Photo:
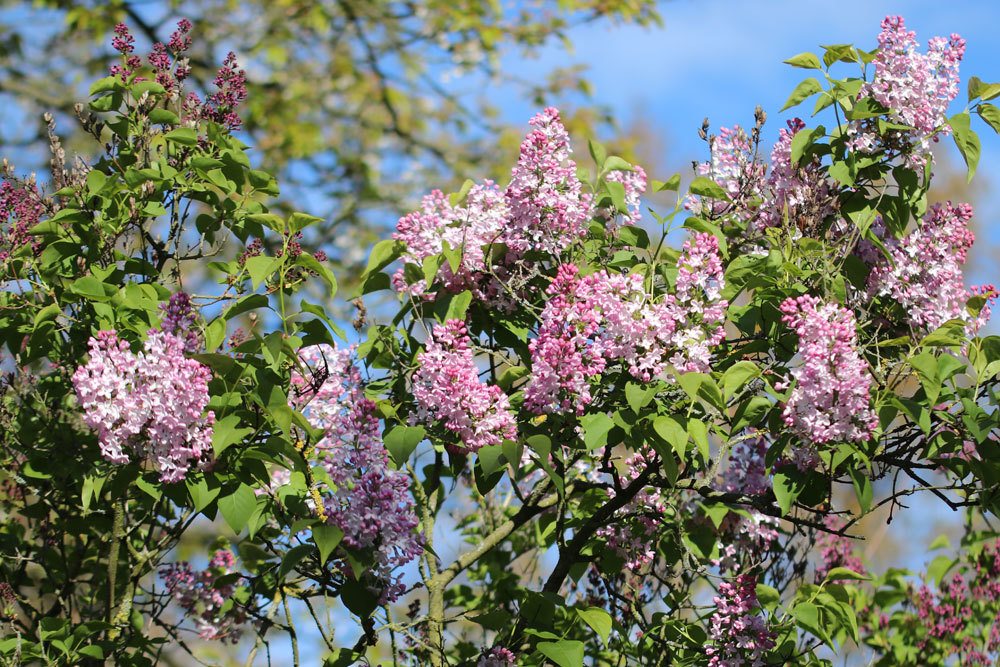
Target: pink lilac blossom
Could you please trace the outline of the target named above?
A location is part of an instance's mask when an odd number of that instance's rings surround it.
[[[724,339],[723,321],[727,302],[720,297],[724,282],[717,241],[711,234],[696,234],[685,243],[679,262],[675,292],[656,302],[647,294],[642,277],[637,274],[611,274],[603,271],[580,278],[575,264],[562,265],[547,291],[549,299],[542,314],[537,336],[529,344],[532,362],[532,375],[525,389],[525,405],[535,413],[582,412],[592,399],[590,385],[605,369],[609,362],[618,362],[634,377],[646,382],[664,375],[671,363],[677,372],[703,371],[708,368],[712,349]]]
[[[615,170],[608,173],[605,179],[609,182],[619,183],[623,187],[625,204],[627,209],[627,213],[621,213],[621,222],[626,225],[638,224],[641,220],[641,198],[647,188],[647,175],[643,168],[635,165],[631,171],[621,170]],[[615,216],[612,210],[603,209],[596,211],[595,215],[606,220],[610,230],[615,228]]]
[[[485,274],[487,268],[484,247],[501,240],[508,214],[507,207],[503,194],[491,180],[470,189],[464,206],[452,206],[445,195],[437,189],[423,198],[421,210],[408,214],[399,220],[393,238],[406,244],[407,249],[403,259],[404,267],[399,269],[392,279],[393,288],[418,297],[431,287],[423,278],[409,285],[405,276],[405,265],[421,267],[426,258],[439,254],[445,250],[445,245],[461,253],[461,261],[454,271],[448,262],[443,263],[438,272],[446,289],[453,292],[472,289],[479,298],[491,298],[497,290]]]
[[[477,662],[477,667],[515,667],[516,663],[516,657],[514,653],[507,649],[502,647],[496,647],[486,652],[485,650]]]
[[[712,138],[710,146],[710,160],[696,165],[696,174],[714,180],[726,193],[730,201],[718,199],[689,196],[685,202],[685,208],[698,216],[714,218],[733,211],[741,221],[749,222],[756,216],[763,194],[766,166],[757,159],[749,137],[739,124],[729,128],[722,127],[718,136]]]
[[[33,252],[38,252],[40,247],[38,239],[30,235],[30,230],[39,222],[44,212],[41,196],[35,184],[19,184],[5,180],[0,185],[0,223],[6,223],[3,237],[0,241],[0,262],[5,262],[23,246],[30,245]]]
[[[844,567],[860,574],[866,574],[864,566],[857,554],[851,538],[840,534],[828,532],[820,532],[817,538],[816,546],[820,551],[820,561],[817,566],[815,576],[817,583],[822,583],[833,568]],[[847,523],[843,518],[833,515],[829,515],[824,518],[824,526],[831,531],[841,531]]]
[[[299,352],[304,368],[293,373],[291,404],[304,414],[313,427],[323,430],[324,436],[316,445],[316,456],[332,482],[332,487],[322,494],[326,521],[344,531],[343,544],[350,549],[372,549],[376,559],[375,573],[381,583],[380,600],[386,603],[395,601],[406,590],[396,569],[423,553],[422,539],[415,529],[418,524],[408,474],[390,468],[388,454],[382,441],[374,402],[365,396],[360,372],[354,363],[352,350],[318,345],[304,348]]]
[[[936,329],[948,320],[957,319],[965,321],[970,335],[974,335],[990,316],[989,300],[996,294],[991,285],[966,290],[962,268],[976,237],[968,227],[974,212],[972,206],[965,203],[954,204],[947,202],[932,206],[918,227],[902,239],[888,238],[884,242],[889,251],[889,259],[880,258],[869,275],[869,293],[873,296],[887,296],[899,303],[908,314],[911,324],[915,329],[926,332]],[[976,319],[966,309],[967,300],[974,295],[987,295],[987,305]]]
[[[149,331],[142,353],[132,353],[127,342],[119,339],[116,331],[100,331],[89,343],[91,359],[74,372],[73,382],[86,425],[97,431],[101,452],[105,459],[116,464],[129,463],[132,455],[153,464],[160,472],[161,481],[171,483],[183,480],[190,469],[201,467],[210,459],[214,412],[205,410],[209,400],[208,384],[212,373],[207,367],[185,356],[185,340],[173,334],[156,330]]]
[[[925,585],[919,588],[913,601],[917,618],[927,634],[918,641],[918,648],[923,651],[933,643],[933,648],[944,652],[945,656],[958,655],[962,665],[977,666],[995,665],[1000,645],[1000,541],[987,547],[960,570],[943,579],[935,591]],[[989,623],[989,632],[985,633],[980,629],[984,623]]]
[[[757,613],[756,579],[750,575],[744,574],[737,577],[734,582],[723,582],[719,587],[719,595],[713,599],[717,608],[710,619],[709,633],[711,644],[705,648],[709,658],[709,667],[762,667],[767,664],[766,653],[775,646],[775,633],[768,627],[766,619]]]
[[[959,66],[965,52],[965,42],[958,34],[952,34],[949,38],[935,37],[928,41],[927,53],[919,53],[915,32],[906,29],[903,17],[887,16],[882,22],[874,59],[875,74],[872,80],[863,86],[861,96],[869,96],[890,111],[888,115],[891,122],[911,126],[912,130],[890,130],[912,166],[921,168],[929,155],[931,142],[950,131],[946,123],[947,108],[959,92]],[[851,146],[856,150],[870,153],[879,148],[879,138],[872,127],[856,122],[850,126]]]
[[[417,418],[427,424],[439,423],[458,437],[458,451],[475,452],[485,446],[502,444],[503,440],[516,438],[517,427],[507,396],[499,386],[483,384],[476,368],[470,339],[464,322],[453,319],[435,327],[424,351],[417,355],[418,368],[413,377],[413,395],[419,409]]]
[[[618,512],[618,516],[596,531],[596,536],[605,540],[608,547],[614,551],[624,562],[624,567],[633,572],[639,572],[652,563],[656,559],[657,535],[660,524],[657,518],[665,514],[667,506],[659,490],[653,487],[646,487],[641,490],[627,505]],[[655,455],[651,450],[633,453],[625,462],[625,472],[621,476],[620,483],[622,487],[628,486],[655,462]],[[609,501],[616,495],[614,487],[608,489]]]
[[[773,147],[770,158],[770,171],[767,178],[767,184],[770,196],[761,210],[761,222],[766,226],[780,226],[786,218],[795,226],[800,228],[812,221],[818,222],[834,212],[833,200],[828,182],[817,164],[812,162],[802,167],[791,162],[791,149],[793,137],[806,126],[798,117],[787,122],[787,129],[781,129],[779,139]]]
[[[793,433],[805,441],[806,447],[832,442],[866,441],[878,424],[877,416],[871,408],[869,395],[871,378],[864,361],[857,352],[856,325],[853,313],[834,303],[823,303],[819,298],[805,295],[785,300],[781,305],[782,321],[799,335],[798,355],[802,363],[791,371],[795,384],[783,411],[785,423]]]
[[[708,233],[694,233],[684,244],[678,263],[675,293],[670,301],[674,322],[672,343],[677,352],[671,357],[671,362],[679,372],[707,372],[711,357],[711,349],[721,343],[725,336],[723,324],[728,302],[720,297],[725,286],[724,273],[716,237]]]
[[[519,160],[512,171],[512,178],[504,193],[510,213],[505,241],[509,249],[519,255],[531,250],[557,256],[572,243],[585,235],[591,207],[591,196],[583,192],[581,183],[577,177],[575,163],[569,159],[571,150],[568,133],[562,123],[557,109],[548,107],[529,121],[532,129],[521,143]]]
[[[182,290],[171,295],[167,304],[161,307],[162,317],[160,330],[181,338],[184,342],[184,349],[187,354],[194,354],[202,348],[202,341],[200,332],[197,327],[197,314],[191,302],[190,296]]]
[[[246,622],[246,615],[240,606],[231,601],[240,580],[220,585],[216,583],[217,579],[237,572],[235,556],[227,548],[215,552],[207,568],[198,572],[194,571],[189,563],[183,561],[165,566],[161,571],[168,593],[183,609],[187,618],[192,619],[200,638],[207,640],[225,640],[236,644],[242,632],[241,626]]]

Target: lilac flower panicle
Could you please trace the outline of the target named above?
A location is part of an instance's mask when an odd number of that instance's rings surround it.
[[[317,345],[301,349],[299,354],[304,368],[293,373],[291,404],[305,415],[312,426],[323,431],[323,437],[316,445],[316,455],[333,485],[321,493],[322,513],[328,523],[344,531],[343,544],[352,549],[372,549],[376,557],[375,573],[381,584],[379,592],[382,602],[394,602],[406,590],[395,570],[423,553],[422,539],[416,531],[418,523],[408,475],[389,466],[388,454],[382,441],[374,402],[365,396],[360,372],[353,362],[353,350]]]
[[[186,616],[194,623],[199,636],[206,640],[228,641],[234,644],[238,642],[247,619],[245,613],[239,605],[231,603],[227,609],[227,602],[231,600],[240,581],[219,585],[215,582],[218,578],[235,573],[235,556],[227,548],[216,551],[207,568],[197,572],[186,562],[178,562],[161,568],[160,573],[163,578],[168,592],[184,611]]]
[[[161,330],[181,338],[184,342],[184,349],[187,354],[194,354],[202,349],[202,340],[200,332],[197,327],[197,316],[189,295],[181,290],[171,295],[167,304],[161,307],[162,317]]]
[[[719,594],[714,599],[716,609],[710,619],[709,635],[711,643],[705,649],[709,658],[708,667],[763,667],[767,664],[766,657],[768,651],[774,647],[776,634],[768,627],[766,619],[756,612],[759,607],[756,594],[756,578],[743,573],[732,582],[723,582],[719,587]]]
[[[914,329],[923,332],[931,331],[952,319],[965,320],[968,334],[973,335],[985,324],[991,314],[988,305],[995,293],[991,285],[966,288],[962,268],[975,239],[970,227],[974,209],[968,203],[946,203],[932,205],[917,228],[901,239],[887,238],[884,242],[889,251],[889,258],[877,257],[869,278],[869,296],[887,296],[901,305],[906,312]],[[986,294],[988,303],[978,318],[973,318],[965,307],[969,297]]]
[[[499,386],[483,384],[479,378],[466,326],[461,320],[451,320],[434,328],[425,349],[417,357],[418,368],[413,377],[413,396],[419,408],[418,419],[428,424],[439,422],[458,437],[460,450],[474,452],[485,446],[502,444],[503,440],[516,438],[517,429],[507,396]]]
[[[185,341],[173,334],[156,330],[149,331],[142,353],[137,354],[113,330],[100,332],[89,341],[90,359],[72,375],[77,398],[84,412],[84,422],[97,432],[101,452],[105,459],[116,464],[129,463],[132,455],[151,464],[160,471],[161,480],[170,483],[181,481],[192,468],[200,468],[210,459],[214,412],[205,410],[209,400],[208,384],[212,373],[207,367],[185,356]]]
[[[585,235],[590,216],[591,196],[583,192],[582,185],[576,175],[576,164],[569,158],[571,151],[569,137],[557,109],[549,107],[531,119],[532,129],[521,143],[519,160],[512,171],[512,178],[504,193],[511,214],[505,241],[511,251],[518,255],[528,251],[534,251],[558,255],[572,243]]]
[[[40,251],[39,238],[31,236],[30,231],[40,220],[44,212],[41,196],[35,184],[20,184],[5,180],[0,185],[0,224],[4,224],[3,237],[0,241],[0,262],[4,262],[11,258],[15,252],[27,245],[36,253]]]
[[[744,222],[750,222],[756,215],[764,192],[766,166],[757,159],[749,136],[738,124],[730,128],[722,127],[718,136],[712,138],[710,146],[710,160],[696,165],[696,175],[711,179],[725,191],[730,201],[692,196],[685,199],[685,208],[697,216],[716,217],[732,212]]]
[[[935,37],[929,40],[926,54],[919,52],[915,33],[906,29],[903,17],[887,16],[882,22],[874,59],[875,76],[862,87],[861,95],[870,97],[889,110],[890,122],[911,126],[912,130],[890,130],[889,140],[894,142],[912,167],[921,169],[930,155],[930,144],[951,131],[946,122],[948,108],[959,92],[959,67],[965,51],[965,40],[953,33],[949,38]],[[880,148],[881,140],[873,127],[863,121],[855,121],[849,126],[850,146],[855,150],[869,154]]]
[[[832,569],[839,567],[844,567],[860,574],[866,574],[866,569],[856,552],[856,548],[850,537],[830,532],[821,532],[817,537],[816,546],[820,551],[820,561],[817,566],[815,576],[817,583],[824,581]],[[835,515],[828,515],[824,520],[825,527],[831,531],[841,531],[847,523],[844,519]]]
[[[865,363],[857,351],[856,323],[853,313],[834,303],[824,303],[816,297],[805,295],[797,298],[788,298],[781,306],[783,321],[799,335],[798,355],[802,363],[791,372],[796,383],[782,413],[786,424],[809,447],[831,442],[867,441],[879,422],[870,405],[870,389],[872,380]]]

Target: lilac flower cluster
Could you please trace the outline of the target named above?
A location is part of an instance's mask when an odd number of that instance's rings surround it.
[[[354,363],[352,350],[320,345],[300,349],[303,370],[294,372],[292,406],[302,411],[313,427],[323,430],[324,435],[315,448],[317,458],[333,485],[322,495],[323,511],[327,521],[344,531],[343,544],[350,549],[373,549],[376,560],[376,574],[383,586],[379,592],[383,602],[393,602],[406,590],[394,569],[418,557],[423,551],[421,536],[415,531],[418,524],[408,476],[389,467],[388,455],[382,440],[374,403],[365,397],[360,372]]]
[[[888,16],[882,21],[874,63],[876,70],[874,78],[862,88],[862,94],[870,97],[889,110],[889,118],[892,122],[909,126],[913,130],[892,130],[890,136],[899,144],[893,147],[903,152],[912,166],[921,168],[930,155],[930,143],[951,130],[945,125],[948,106],[959,92],[959,66],[965,52],[965,41],[955,33],[948,38],[936,37],[929,40],[927,53],[919,53],[915,33],[906,29],[903,18],[898,16]],[[878,132],[856,121],[850,126],[851,146],[860,152],[871,153],[881,148]]]
[[[488,651],[484,651],[477,662],[477,667],[515,667],[516,663],[516,657],[514,653],[507,649],[502,647],[495,647]]]
[[[161,480],[170,483],[182,481],[191,468],[203,466],[210,459],[214,412],[205,410],[209,400],[208,384],[212,373],[207,367],[185,356],[186,337],[158,330],[149,331],[142,353],[134,354],[126,341],[120,339],[114,330],[99,332],[89,340],[90,360],[77,369],[72,378],[85,423],[97,432],[101,453],[106,460],[116,464],[129,463],[132,455],[151,464],[159,470]]]
[[[181,290],[171,295],[167,304],[160,307],[163,314],[161,322],[161,330],[178,337],[184,341],[184,351],[188,354],[194,354],[202,348],[202,338],[196,323],[197,316],[189,295]]]
[[[465,206],[452,206],[445,195],[437,189],[423,198],[421,210],[409,214],[400,219],[393,237],[406,243],[407,251],[403,258],[405,264],[421,266],[426,258],[442,253],[445,245],[461,253],[461,262],[455,271],[446,261],[440,269],[440,276],[446,289],[453,292],[472,289],[479,299],[489,300],[496,294],[497,288],[486,274],[487,268],[484,247],[501,240],[509,212],[503,194],[491,180],[471,188],[467,194]],[[404,268],[400,268],[391,280],[395,290],[416,296],[422,294],[431,286],[422,280],[407,285]]]
[[[816,579],[818,583],[824,581],[832,569],[839,567],[843,567],[864,575],[866,571],[863,564],[857,555],[854,544],[849,537],[833,532],[821,532],[817,537],[816,546],[820,551],[820,561],[816,569]],[[841,531],[847,522],[843,519],[834,515],[828,515],[824,520],[825,527],[831,531]]]
[[[45,210],[37,187],[33,184],[20,184],[5,180],[0,185],[0,223],[7,223],[0,246],[0,262],[5,262],[19,249],[28,244],[36,253],[39,249],[38,238],[32,237],[29,232],[39,221]]]
[[[798,354],[802,363],[791,372],[796,383],[783,411],[785,423],[793,433],[803,439],[808,447],[836,441],[866,441],[879,422],[871,407],[869,395],[871,378],[864,361],[857,352],[854,314],[834,303],[823,303],[819,298],[804,295],[797,298],[789,298],[781,306],[783,321],[799,335]]]
[[[580,278],[573,264],[562,265],[547,291],[549,299],[543,312],[537,337],[529,343],[532,357],[532,376],[525,390],[525,405],[535,413],[574,412],[580,415],[592,399],[589,384],[605,370],[609,361],[618,361],[635,378],[645,381],[664,375],[669,362],[678,373],[707,369],[713,347],[725,338],[722,324],[727,303],[720,295],[724,282],[717,241],[711,234],[697,233],[686,242],[679,260],[675,292],[654,303],[638,274],[609,274],[603,271]]]
[[[160,570],[169,595],[178,603],[195,625],[199,636],[206,640],[225,640],[236,644],[242,632],[242,626],[247,620],[242,608],[233,601],[233,595],[241,580],[232,581],[227,576],[236,572],[236,559],[229,549],[221,549],[216,551],[207,568],[196,573],[188,563],[183,561],[166,566]],[[229,582],[220,585],[215,582],[225,576]]]
[[[594,210],[593,199],[576,176],[568,135],[556,109],[548,108],[531,119],[532,128],[521,144],[519,160],[513,169],[510,183],[503,191],[491,181],[476,185],[468,192],[464,204],[453,206],[442,192],[436,190],[422,200],[421,209],[400,218],[393,238],[405,243],[404,266],[392,277],[395,290],[413,295],[425,294],[431,286],[426,280],[408,283],[404,269],[408,266],[421,267],[424,260],[442,252],[447,246],[462,253],[459,267],[442,264],[437,276],[449,291],[472,290],[476,297],[502,307],[514,273],[523,270],[522,258],[529,252],[558,256],[572,244],[585,236],[590,217],[600,218],[613,227],[614,217],[608,210]],[[628,213],[621,216],[625,225],[639,221],[639,201],[646,187],[646,174],[639,166],[630,171],[616,170],[607,174],[607,180],[623,185]],[[483,247],[491,244],[501,244],[507,250],[503,256],[485,257]]]
[[[968,226],[974,213],[972,206],[965,203],[953,204],[949,202],[932,206],[918,227],[902,239],[888,238],[884,242],[889,251],[889,259],[879,257],[869,276],[869,295],[888,296],[900,304],[907,313],[913,328],[924,332],[934,330],[948,320],[957,319],[965,321],[971,336],[988,320],[990,312],[988,307],[983,310],[978,318],[973,318],[966,309],[966,303],[971,296],[983,294],[989,297],[995,295],[992,286],[975,287],[970,290],[965,287],[962,267],[976,238]]]
[[[828,181],[817,163],[811,162],[803,166],[793,164],[791,157],[791,147],[795,134],[805,128],[805,123],[798,117],[787,122],[787,127],[780,130],[779,138],[772,150],[770,158],[770,170],[767,177],[769,196],[766,205],[761,208],[761,223],[766,226],[780,226],[785,219],[802,229],[811,221],[818,222],[834,212],[834,201]]]
[[[746,573],[737,577],[734,582],[723,582],[719,587],[719,595],[714,598],[716,610],[711,617],[709,632],[711,643],[705,650],[709,658],[709,667],[762,667],[767,663],[765,659],[766,653],[775,646],[775,633],[768,627],[766,619],[757,613],[756,579]]]
[[[624,191],[624,200],[628,212],[621,215],[622,224],[629,225],[639,224],[641,218],[640,203],[647,186],[647,176],[645,171],[641,166],[635,165],[631,171],[615,170],[608,173],[606,177],[606,181],[621,184]],[[615,217],[611,210],[597,210],[594,215],[605,220],[610,230],[615,228]]]
[[[740,125],[735,125],[731,128],[722,127],[718,136],[712,138],[710,146],[710,161],[697,164],[696,171],[697,175],[710,178],[724,190],[729,200],[689,196],[685,202],[685,208],[695,215],[706,217],[717,217],[732,211],[744,222],[750,222],[755,216],[763,196],[766,166],[757,159],[749,137]]]
[[[246,72],[239,67],[235,54],[229,51],[213,82],[217,89],[203,102],[196,93],[190,92],[183,100],[183,117],[186,121],[209,120],[224,126],[231,131],[239,130],[243,125],[237,109],[247,98]],[[191,71],[188,58],[184,55],[192,43],[191,32],[193,25],[188,19],[181,19],[165,44],[160,42],[154,43],[147,57],[148,63],[154,74],[156,82],[163,86],[170,99],[176,99],[181,96],[184,83]],[[134,54],[135,38],[124,23],[115,26],[112,47],[122,55],[122,63],[111,66],[110,74],[126,82],[142,67],[142,59]]]
[[[584,236],[590,215],[591,197],[582,191],[582,185],[576,176],[576,165],[569,157],[571,153],[569,137],[562,123],[557,109],[549,107],[528,122],[533,128],[521,143],[519,160],[512,171],[512,178],[504,194],[510,211],[508,247],[519,255],[530,250],[559,255],[571,242]]]
[[[418,368],[413,377],[413,396],[419,408],[418,419],[428,424],[439,423],[459,439],[458,451],[475,452],[484,446],[497,445],[508,439],[516,439],[517,427],[507,396],[499,386],[484,384],[479,378],[465,322],[453,319],[435,327],[425,348],[417,357]]]
[[[959,570],[942,580],[936,591],[925,585],[918,589],[913,601],[917,618],[925,633],[918,641],[918,647],[922,652],[932,644],[946,656],[961,656],[960,664],[979,667],[995,665],[1000,653],[1000,589],[1000,542],[994,542]],[[989,624],[989,630],[985,631],[984,624]]]

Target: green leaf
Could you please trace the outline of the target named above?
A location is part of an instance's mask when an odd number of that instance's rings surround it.
[[[978,105],[977,112],[980,116],[995,132],[1000,133],[1000,109],[994,105],[986,103]]]
[[[467,290],[451,297],[445,317],[445,321],[454,319],[464,321],[469,307],[472,301],[472,295],[471,291]]]
[[[845,580],[867,580],[871,578],[866,575],[861,574],[845,567],[833,567],[828,573],[825,578],[826,582]]]
[[[573,640],[561,640],[557,642],[539,642],[536,647],[539,652],[554,663],[560,667],[582,667],[584,658],[584,645],[582,642]]]
[[[977,97],[984,101],[992,99],[1000,95],[1000,84],[996,83],[985,83],[978,77],[970,77],[968,85],[968,99],[970,102]]]
[[[756,584],[756,593],[760,607],[767,609],[775,607],[780,601],[780,593],[774,588],[765,584]]]
[[[245,265],[251,279],[254,290],[273,273],[281,260],[277,258],[260,255],[248,258]]]
[[[124,87],[118,76],[109,76],[97,80],[90,86],[89,95],[92,96],[105,92],[110,92]]]
[[[93,276],[83,276],[72,283],[70,287],[70,291],[75,294],[94,301],[108,301],[112,296],[109,292],[113,291],[113,287],[102,282]]]
[[[862,471],[852,467],[849,471],[862,514],[866,514],[870,510],[873,499],[873,490],[870,478]]]
[[[256,497],[251,487],[241,483],[234,492],[219,499],[218,504],[220,510],[228,525],[238,534],[244,529],[256,506]]]
[[[752,361],[740,361],[726,370],[723,376],[723,392],[725,400],[727,401],[752,378],[759,376],[760,370],[758,366]]]
[[[426,432],[423,426],[395,426],[385,434],[383,440],[387,450],[397,467],[402,467],[417,446],[426,436]]]
[[[979,137],[971,128],[971,118],[969,112],[965,111],[953,116],[949,121],[953,131],[953,138],[967,165],[967,179],[970,183],[976,171],[980,156],[981,149]]]
[[[174,143],[186,146],[193,146],[197,144],[197,134],[193,129],[187,128],[177,128],[165,134],[164,138]]]
[[[606,643],[610,635],[612,628],[612,618],[605,610],[597,607],[591,607],[584,609],[576,608],[578,616],[591,628],[598,634],[602,640]]]
[[[819,59],[815,54],[808,52],[803,52],[792,57],[784,61],[784,63],[795,67],[807,69],[822,69],[822,65]]]
[[[792,614],[795,619],[798,626],[808,631],[828,644],[830,643],[829,637],[820,625],[819,618],[819,610],[817,606],[809,602],[801,602],[792,609]]]
[[[588,147],[590,154],[598,168],[599,169],[603,169],[604,162],[607,158],[607,153],[605,147],[595,140],[588,140]]]
[[[712,180],[706,177],[701,176],[694,179],[689,187],[689,191],[695,195],[728,201],[730,199],[725,190]]]
[[[361,617],[366,618],[370,616],[378,606],[378,598],[371,592],[366,584],[360,581],[353,579],[348,579],[340,589],[340,594],[341,598],[348,610]]]
[[[230,414],[215,422],[212,438],[213,451],[217,457],[230,446],[236,443],[241,442],[244,436],[253,432],[253,428],[247,427],[239,428],[240,418],[234,414]]]
[[[632,411],[638,415],[641,409],[650,403],[656,392],[655,388],[646,386],[634,382],[630,382],[626,385],[625,392],[627,401]]]
[[[687,432],[683,426],[670,416],[660,415],[654,420],[653,425],[654,431],[666,442],[670,444],[679,457],[683,460],[686,453],[688,441],[688,436]]]
[[[790,95],[781,110],[782,111],[797,105],[809,97],[823,90],[822,86],[816,78],[810,77],[799,83]]]
[[[316,274],[326,283],[328,290],[326,297],[331,299],[336,293],[338,287],[336,277],[326,264],[318,260],[311,254],[304,252],[296,257],[295,263],[306,268]]]
[[[285,578],[314,548],[310,545],[299,545],[292,548],[286,553],[278,570],[278,581],[283,582]]]
[[[809,130],[803,129],[795,133],[792,140],[790,158],[793,165],[798,164],[805,152],[805,150],[819,139],[825,136],[825,128],[820,126]]]
[[[613,421],[606,413],[587,414],[580,419],[584,434],[584,442],[587,450],[593,450],[606,444],[608,434],[614,425]]]
[[[796,484],[784,473],[776,473],[773,479],[773,491],[777,500],[783,516],[788,514],[792,505],[801,491],[800,487]]]
[[[365,272],[366,275],[382,269],[401,257],[402,254],[405,249],[405,244],[399,241],[386,239],[377,243],[372,250]]]
[[[679,173],[674,174],[665,181],[661,182],[653,181],[653,189],[655,192],[668,191],[678,191],[680,186],[681,177]]]
[[[173,112],[166,109],[156,108],[150,111],[149,116],[150,122],[156,124],[175,125],[180,123],[180,118]]]

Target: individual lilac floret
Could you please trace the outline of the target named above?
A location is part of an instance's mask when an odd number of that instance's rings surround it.
[[[132,353],[127,342],[120,340],[114,330],[100,332],[89,341],[90,360],[74,372],[73,382],[86,425],[97,431],[101,452],[105,459],[116,464],[129,463],[132,455],[151,464],[160,471],[161,480],[168,483],[182,481],[190,469],[200,467],[210,458],[214,413],[205,409],[209,400],[208,384],[212,373],[207,367],[185,356],[185,342],[175,335],[157,330],[150,331],[140,354]]]
[[[302,411],[313,427],[324,431],[323,438],[316,444],[316,455],[333,485],[321,494],[323,503],[322,513],[328,522],[344,531],[343,545],[356,550],[373,550],[376,559],[375,574],[381,580],[380,597],[383,602],[393,602],[406,590],[394,569],[411,561],[423,552],[422,541],[416,530],[418,523],[410,490],[410,479],[405,473],[390,468],[388,455],[382,440],[374,402],[365,397],[362,380],[350,349],[340,350],[328,345],[318,345],[300,349],[300,356],[306,372],[296,371],[292,378],[292,406]]]
[[[796,384],[782,412],[786,425],[809,446],[833,442],[867,441],[878,424],[878,419],[870,405],[871,378],[866,365],[856,349],[856,323],[853,313],[834,303],[825,304],[816,297],[805,295],[796,298],[790,298],[781,304],[782,320],[799,335],[798,355],[802,363],[791,372]]]
[[[223,640],[236,644],[242,632],[242,626],[246,621],[246,614],[232,599],[239,580],[219,585],[215,582],[218,578],[236,573],[236,560],[232,552],[226,548],[216,551],[207,569],[195,572],[187,562],[180,562],[163,567],[160,571],[168,592],[184,611],[186,617],[193,622],[200,638],[207,640]]]
[[[512,171],[512,179],[505,192],[510,212],[509,228],[505,240],[510,250],[519,255],[532,250],[557,256],[572,243],[585,235],[590,216],[591,196],[583,192],[581,183],[577,177],[575,163],[569,159],[571,151],[568,133],[562,123],[557,109],[549,107],[531,119],[532,130],[521,143],[519,160]]]
[[[711,643],[705,650],[709,658],[709,667],[762,667],[767,664],[765,657],[767,652],[775,646],[775,633],[769,628],[765,619],[757,613],[756,579],[744,573],[733,582],[725,582],[719,585],[719,595],[714,598],[716,610],[711,617],[709,632]]]
[[[889,238],[884,242],[889,251],[889,259],[879,258],[869,277],[869,291],[871,295],[888,296],[900,304],[908,315],[913,328],[922,332],[932,331],[952,318],[966,321],[969,335],[974,335],[990,316],[988,307],[974,319],[965,307],[969,298],[978,294],[993,295],[992,285],[970,289],[965,288],[962,267],[973,244],[975,237],[969,226],[973,213],[972,206],[964,203],[954,204],[949,202],[932,206],[918,227],[902,239]]]
[[[486,652],[485,650],[477,662],[477,667],[515,667],[516,663],[516,657],[514,653],[507,649],[502,647],[496,647]]]
[[[889,130],[889,137],[893,144],[890,148],[902,151],[911,167],[921,168],[930,154],[930,143],[951,132],[946,123],[948,106],[959,92],[959,66],[965,52],[965,41],[955,33],[948,38],[936,37],[929,39],[927,53],[919,53],[915,33],[906,29],[903,18],[898,16],[887,16],[882,22],[874,59],[875,75],[862,89],[861,94],[869,96],[890,110],[888,115],[891,122],[911,126],[912,130]],[[879,135],[862,121],[850,124],[851,145],[855,150],[870,153],[881,148]]]
[[[413,396],[419,408],[418,419],[428,424],[438,422],[458,437],[460,451],[475,452],[485,446],[502,444],[503,440],[516,438],[517,429],[507,396],[500,387],[483,383],[479,378],[465,323],[454,319],[434,328],[424,351],[417,355],[418,370],[413,374]]]

